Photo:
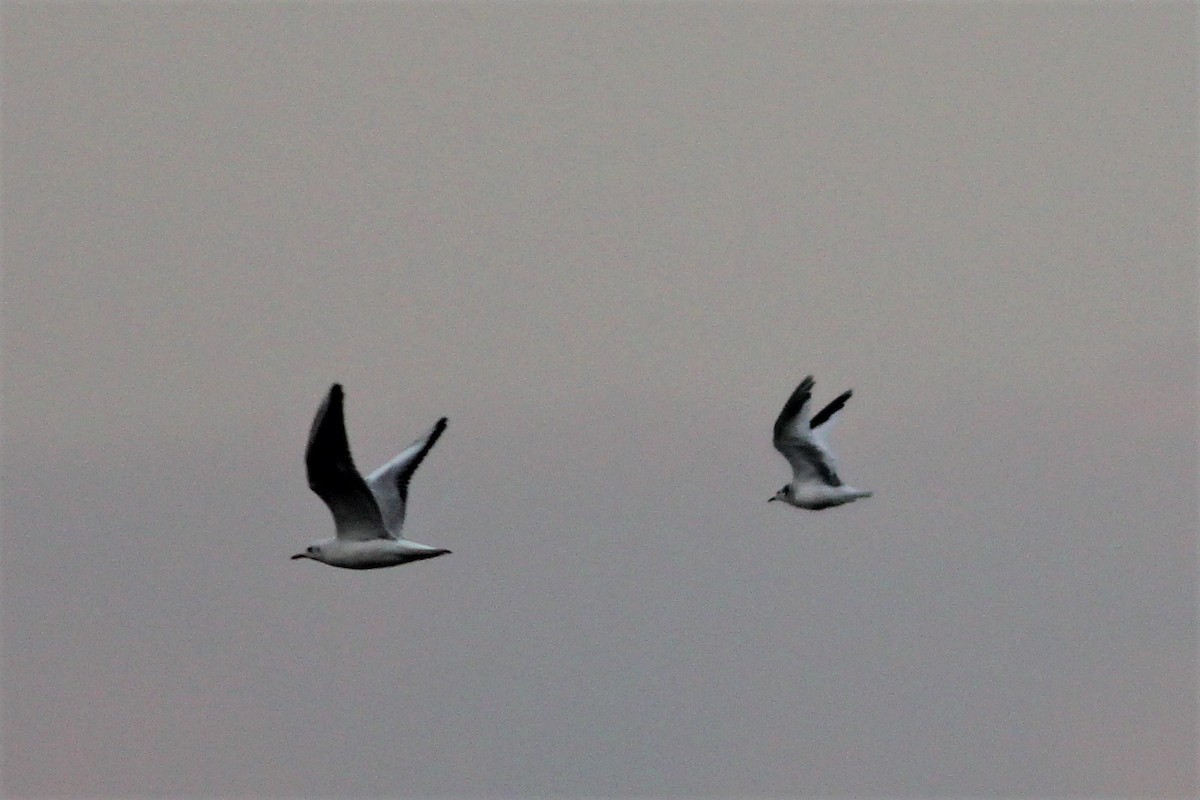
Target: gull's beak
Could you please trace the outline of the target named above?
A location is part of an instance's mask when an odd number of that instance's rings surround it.
[[[290,560],[294,560],[306,558],[309,556],[305,553],[299,553],[290,557]]]
[[[773,497],[769,498],[767,502],[771,502],[777,499],[776,497],[772,496]]]

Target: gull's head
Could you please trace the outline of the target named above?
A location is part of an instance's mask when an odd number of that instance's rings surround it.
[[[790,497],[790,491],[791,486],[790,484],[786,484],[772,497],[768,499],[768,502],[777,501],[782,501],[787,502]]]
[[[321,543],[315,543],[307,547],[305,551],[291,556],[292,560],[302,559],[306,558],[318,561],[324,561],[324,553]]]

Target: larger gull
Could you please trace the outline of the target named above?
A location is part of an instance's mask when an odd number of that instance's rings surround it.
[[[840,505],[871,496],[871,492],[853,488],[843,483],[837,475],[835,459],[825,440],[824,431],[817,430],[843,407],[853,393],[849,390],[841,394],[810,419],[808,407],[815,381],[810,374],[796,388],[786,402],[774,425],[773,438],[774,445],[793,468],[793,480],[778,491],[769,501],[779,500],[799,508],[817,510]]]
[[[344,424],[342,386],[334,384],[318,410],[313,422],[306,451],[306,463],[309,486],[329,507],[334,518],[336,537],[315,541],[304,552],[293,555],[292,559],[309,559],[348,569],[367,569],[388,567],[451,553],[446,549],[433,547],[404,539],[401,534],[405,516],[408,482],[445,429],[448,420],[442,417],[428,433],[364,479],[353,464]]]

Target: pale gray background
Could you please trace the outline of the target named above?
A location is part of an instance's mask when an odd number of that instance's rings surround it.
[[[268,5],[8,4],[3,9],[3,783],[6,796],[126,796],[1191,796],[1197,791],[1196,560],[1197,505],[1196,6],[1191,4],[735,5]],[[332,530],[328,512],[306,486],[301,458],[311,416],[332,380],[346,383],[349,434],[361,468],[374,468],[446,414],[451,426],[414,480],[408,533],[454,555],[397,569],[357,574],[287,557]],[[764,502],[789,475],[768,441],[773,416],[806,372],[816,373],[819,402],[854,387],[835,440],[847,481],[877,491],[871,500],[815,514]]]

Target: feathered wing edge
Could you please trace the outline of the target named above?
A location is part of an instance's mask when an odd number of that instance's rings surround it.
[[[444,416],[437,421],[429,433],[413,442],[409,447],[372,473],[365,481],[374,496],[382,514],[384,526],[392,538],[402,538],[401,533],[406,513],[408,485],[417,469],[446,429],[448,421]]]

